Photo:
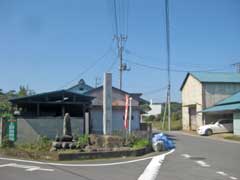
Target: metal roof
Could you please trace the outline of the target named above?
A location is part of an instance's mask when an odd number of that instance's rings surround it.
[[[189,73],[197,79],[202,82],[218,82],[235,83],[240,83],[240,73],[235,73],[219,72],[191,72],[193,73]]]
[[[182,90],[183,87],[186,81],[189,76],[190,75],[191,75],[199,81],[201,82],[212,83],[240,83],[240,73],[236,73],[222,72],[189,72],[186,76],[184,80],[180,89]]]
[[[234,103],[236,104],[232,104],[220,105],[211,107],[204,110],[201,112],[214,112],[225,111],[229,111],[240,110],[240,103]]]
[[[240,104],[240,92],[239,92],[235,94],[217,103],[216,105],[219,105],[230,104],[239,102]]]
[[[95,98],[94,97],[85,95],[78,93],[67,90],[56,90],[58,91],[53,91],[49,92],[41,93],[28,96],[13,98],[8,101],[15,103],[13,102],[16,102],[26,100],[32,99],[35,98],[39,98],[45,96],[53,97],[65,95],[75,95],[85,101],[90,101]]]
[[[140,97],[142,94],[140,93],[129,93],[127,92],[112,86],[112,89],[114,89],[119,92],[123,94],[126,94],[130,96],[134,99],[142,103],[150,104],[149,101],[146,100]],[[103,86],[98,86],[100,87],[94,88],[90,90],[83,94],[85,95],[89,95],[93,92],[98,90],[103,89]]]

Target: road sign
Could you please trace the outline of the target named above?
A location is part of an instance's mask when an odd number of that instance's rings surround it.
[[[7,136],[10,141],[16,141],[17,139],[17,119],[8,119],[7,124]]]

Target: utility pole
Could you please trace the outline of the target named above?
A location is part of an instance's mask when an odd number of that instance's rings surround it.
[[[170,59],[171,61],[170,52],[170,32],[169,15],[169,4],[168,0],[165,0],[165,15],[166,21],[165,19],[166,23],[166,41],[167,57],[167,61],[168,83],[167,95],[168,111],[168,131],[171,131],[171,81],[170,74],[171,76],[170,71]]]
[[[234,66],[236,68],[236,72],[240,73],[240,62],[238,62],[231,65]]]
[[[123,63],[123,55],[124,45],[123,45],[126,40],[127,40],[127,36],[125,36],[121,34],[120,36],[115,36],[115,38],[117,41],[118,54],[119,60],[119,89],[122,89],[122,81],[123,71],[124,71],[128,70],[127,65]]]
[[[99,86],[101,79],[102,78],[96,77],[95,80],[95,88],[97,88]]]

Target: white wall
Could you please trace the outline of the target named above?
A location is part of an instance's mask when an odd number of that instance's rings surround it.
[[[103,113],[101,109],[99,108],[93,108],[91,111],[91,123],[90,125],[92,129],[92,133],[102,134],[103,130]],[[113,117],[112,122],[112,127],[113,131],[117,131],[125,129],[124,128],[124,118],[123,120],[124,114],[124,110],[123,108],[121,109],[113,109],[112,112],[113,113],[112,116]],[[139,110],[133,110],[132,113],[133,118],[132,123],[132,130],[136,130],[140,128],[140,114]]]
[[[201,82],[200,82],[191,75],[189,75],[182,90],[182,118],[183,128],[184,130],[188,130],[190,129],[189,124],[189,106],[194,105],[196,105],[196,111],[198,112],[203,110],[202,105],[202,86]],[[203,123],[202,113],[197,113],[196,117],[197,125],[197,126],[201,126]]]

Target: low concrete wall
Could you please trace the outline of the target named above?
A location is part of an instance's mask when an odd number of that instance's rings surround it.
[[[139,156],[144,155],[151,152],[152,150],[151,148],[147,147],[145,148],[134,150],[117,151],[99,152],[92,152],[86,153],[88,152],[72,153],[59,153],[58,156],[58,160],[71,160],[84,159],[88,159],[105,158],[121,157],[126,156]]]
[[[60,136],[62,135],[63,125],[63,118],[61,117],[42,117],[40,118],[18,118],[18,128],[17,143],[32,142],[36,141],[39,137],[40,136],[46,136],[51,139],[54,139],[57,134]],[[72,131],[73,134],[83,134],[83,128],[84,130],[83,124],[83,120],[84,119],[80,118],[71,117],[71,121]]]

